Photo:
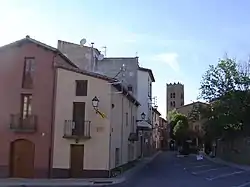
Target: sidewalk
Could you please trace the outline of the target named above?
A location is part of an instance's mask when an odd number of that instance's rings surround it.
[[[212,157],[208,156],[204,153],[202,153],[205,158],[215,163],[221,164],[236,168],[247,171],[250,171],[250,166],[248,165],[241,165],[226,161],[221,159],[217,157],[210,158]]]
[[[17,186],[26,187],[57,187],[64,186],[62,187],[83,186],[88,187],[92,186],[96,186],[113,185],[121,183],[131,179],[139,172],[149,163],[157,156],[162,152],[160,151],[148,158],[146,158],[140,159],[139,163],[133,168],[114,178],[104,178],[84,179],[71,179],[73,178],[66,179],[0,179],[0,187],[3,186],[12,186],[19,187]]]

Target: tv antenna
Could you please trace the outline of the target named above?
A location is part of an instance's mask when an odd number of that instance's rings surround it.
[[[122,65],[119,72],[112,78],[115,79],[116,79],[117,76],[122,73],[121,79],[117,81],[111,83],[107,83],[112,85],[119,84],[121,85],[121,90],[117,92],[111,92],[111,94],[119,94],[123,93],[123,89],[124,85],[123,85],[125,74],[126,68],[125,64],[122,64]]]
[[[102,48],[104,49],[104,55],[106,58],[107,52],[107,46],[103,46]]]
[[[158,108],[157,101],[157,96],[154,96],[151,101],[151,98],[149,98],[149,104],[153,106],[153,107],[157,109]]]

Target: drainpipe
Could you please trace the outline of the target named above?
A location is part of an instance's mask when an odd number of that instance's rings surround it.
[[[55,54],[54,54],[52,63],[53,73],[53,89],[52,94],[51,109],[51,117],[50,134],[50,140],[48,160],[48,178],[51,178],[52,176],[52,166],[53,160],[52,162],[53,156],[53,135],[54,131],[55,113],[55,103],[56,93],[57,75],[57,70],[55,66],[55,58],[57,57],[57,53]]]
[[[112,109],[113,100],[113,96],[111,93],[111,101],[110,105],[111,103],[110,107],[111,105],[110,112],[110,123],[109,138],[109,164],[108,162],[109,166],[109,179],[111,176],[111,160],[112,148],[111,150],[112,146],[112,141],[111,143],[112,139],[112,135],[113,119],[112,113],[113,107]],[[112,90],[112,85],[111,88]]]
[[[122,158],[123,152],[123,132],[124,120],[123,122],[124,118],[123,120],[124,116],[123,118],[124,108],[124,96],[122,96],[122,112],[121,110],[122,114],[121,122],[122,120],[121,131],[121,153],[120,151],[121,157],[121,164],[122,162],[123,156]]]

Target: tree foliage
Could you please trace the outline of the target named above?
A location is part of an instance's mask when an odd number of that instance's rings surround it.
[[[206,132],[207,137],[212,139],[220,137],[228,137],[233,138],[243,134],[246,132],[249,133],[250,111],[250,94],[249,90],[250,86],[250,62],[244,62],[238,63],[235,59],[231,59],[226,57],[225,59],[220,59],[216,66],[210,65],[208,70],[207,70],[202,78],[200,90],[201,90],[200,97],[210,103],[210,106],[205,109],[199,109],[202,117],[207,119],[204,128]]]
[[[177,139],[182,140],[186,139],[188,136],[189,129],[188,122],[185,120],[178,120],[175,126],[174,127],[173,132]]]
[[[175,110],[172,111],[168,113],[170,114],[168,116],[170,120],[171,129],[172,129],[170,133],[171,133],[171,137],[177,141],[179,144],[188,138],[189,131],[189,127],[188,120],[187,116],[184,115]]]

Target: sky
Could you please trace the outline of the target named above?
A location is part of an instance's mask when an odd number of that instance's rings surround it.
[[[247,59],[250,53],[250,1],[246,0],[211,0],[207,1],[195,0],[122,0],[40,0],[0,0],[0,21],[1,25],[0,34],[0,46],[4,45],[19,39],[23,38],[27,35],[35,39],[55,47],[59,39],[75,43],[79,43],[82,38],[86,38],[88,44],[94,42],[96,48],[102,51],[104,46],[107,46],[107,57],[132,57],[139,56],[139,61],[141,66],[152,69],[155,77],[156,81],[153,85],[153,95],[157,97],[159,110],[164,117],[166,113],[166,83],[180,82],[184,84],[185,94],[185,104],[196,101],[198,97],[201,78],[204,73],[210,64],[216,64],[218,59],[223,57],[225,53],[232,57],[242,60]]]

